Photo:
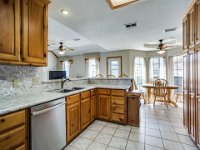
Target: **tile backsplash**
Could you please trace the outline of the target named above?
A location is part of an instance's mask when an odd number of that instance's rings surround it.
[[[5,65],[0,65],[0,99],[2,99],[5,97],[12,96],[10,97],[20,96],[31,93],[43,92],[46,91],[60,88],[60,80],[52,81],[42,82],[44,71],[42,67],[19,66]],[[109,79],[90,79],[84,78],[86,79],[74,79],[71,81],[67,81],[65,85],[65,88],[75,86],[79,86],[87,84],[103,84],[122,85],[130,85],[132,80],[128,79],[115,79],[117,80]]]
[[[0,98],[7,96],[23,95],[32,91],[33,90],[33,86],[37,84],[41,84],[41,82],[42,68],[26,66],[22,66],[6,65],[0,65]]]

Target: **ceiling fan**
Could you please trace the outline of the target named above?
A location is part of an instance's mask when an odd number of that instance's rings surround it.
[[[68,50],[73,51],[74,49],[64,46],[63,47],[63,42],[59,42],[60,45],[58,49],[54,49],[59,51],[57,52],[61,55],[66,54],[64,53]],[[48,46],[50,46],[49,44]]]
[[[160,39],[159,42],[155,43],[156,42],[152,43],[154,42],[146,43],[145,42],[144,47],[157,49],[158,50],[157,53],[159,54],[163,54],[167,51],[164,51],[167,49],[177,47],[182,45],[178,44],[177,45],[177,40],[175,39],[169,39],[163,40],[165,39]]]

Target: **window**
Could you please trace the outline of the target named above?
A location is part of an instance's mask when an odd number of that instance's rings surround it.
[[[67,61],[66,61],[63,63],[64,67],[64,71],[66,71],[66,78],[69,78],[70,70],[70,63]]]
[[[180,88],[176,91],[179,93],[182,93],[183,79],[183,56],[174,56],[173,59],[173,67],[174,71],[173,69],[174,75],[174,85],[176,85]]]
[[[155,79],[160,78],[160,58],[153,58],[153,79]]]
[[[114,57],[112,58],[107,58],[107,66],[108,64],[107,69],[107,75],[114,75],[115,77],[119,77],[122,73],[122,67],[121,69],[122,61],[121,57]]]
[[[97,74],[97,63],[95,59],[89,59],[88,62],[88,69],[89,67],[88,72],[90,78],[93,77],[95,77]]]
[[[134,76],[138,89],[140,90],[142,89],[142,85],[145,83],[146,75],[145,62],[144,58],[140,57],[136,57],[135,60],[134,66],[135,66],[134,72]]]
[[[152,80],[154,81],[159,78],[166,79],[166,69],[165,58],[159,57],[155,57],[157,58],[151,58],[150,61],[150,78],[151,82]]]

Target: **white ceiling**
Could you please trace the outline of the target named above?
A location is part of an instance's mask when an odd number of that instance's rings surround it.
[[[108,50],[108,51],[129,49],[142,50],[152,50],[144,47],[144,43],[162,39],[174,38],[178,40],[182,40],[182,19],[184,12],[191,2],[193,0],[140,0],[139,2],[133,3],[125,7],[115,10],[111,10],[106,0],[52,0],[52,1],[49,7],[49,15],[53,18],[50,18],[49,29],[49,39],[58,41],[62,40],[67,43],[75,38],[80,38],[81,40],[76,43],[65,45],[72,47],[79,53],[92,52]],[[138,26],[136,28],[126,29],[123,24],[125,24],[137,22]],[[177,26],[177,30],[173,32],[165,33],[163,29],[172,28]],[[69,12],[69,15],[65,16],[60,13],[60,10],[64,8]],[[60,23],[56,22],[58,21],[61,23],[59,28],[56,26]],[[76,53],[76,52],[72,52],[71,55]]]
[[[105,50],[96,44],[92,42],[86,38],[79,34],[75,32],[71,29],[64,25],[60,23],[51,17],[49,17],[48,20],[49,23],[48,28],[49,32],[48,33],[48,39],[49,51],[53,51],[57,56],[79,55],[80,54],[94,52],[101,52],[105,51]],[[64,46],[75,49],[74,51],[66,51],[65,55],[62,55],[58,54],[58,50],[57,50],[60,45],[59,42],[63,42]],[[78,41],[74,41],[74,39],[81,39]]]

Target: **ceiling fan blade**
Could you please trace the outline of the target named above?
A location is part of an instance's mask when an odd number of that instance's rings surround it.
[[[176,44],[177,42],[177,40],[175,39],[165,39],[165,41],[164,39],[162,43],[165,44],[171,44],[169,45],[173,44]]]
[[[159,44],[150,44],[146,43],[145,42],[144,47],[149,48],[157,48]]]
[[[68,48],[66,50],[74,51],[74,49]]]

